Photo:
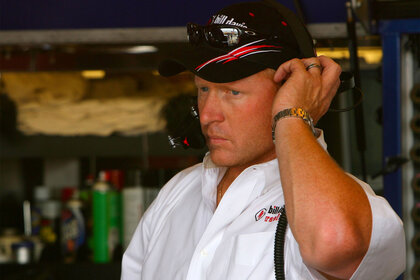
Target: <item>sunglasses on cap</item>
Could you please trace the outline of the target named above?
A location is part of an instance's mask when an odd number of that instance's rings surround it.
[[[251,39],[261,39],[259,38],[276,39],[278,36],[265,35],[257,32],[250,29],[246,29],[234,26],[220,25],[214,25],[202,26],[197,24],[191,23],[187,23],[187,29],[188,39],[191,45],[197,45],[204,41],[205,41],[210,45],[216,47],[231,47],[238,46],[241,42],[245,41],[249,41]]]

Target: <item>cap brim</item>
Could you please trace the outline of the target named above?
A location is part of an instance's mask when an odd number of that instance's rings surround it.
[[[159,66],[159,73],[163,76],[172,76],[187,70],[200,77],[208,81],[218,83],[224,83],[239,80],[259,72],[267,68],[277,69],[280,64],[292,58],[294,54],[292,55],[282,49],[282,52],[268,52],[242,57],[233,56],[223,50],[203,45],[199,47],[189,47],[184,51],[173,54],[173,58],[162,61]]]

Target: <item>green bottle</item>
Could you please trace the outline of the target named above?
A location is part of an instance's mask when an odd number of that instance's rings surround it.
[[[122,235],[121,230],[121,193],[116,190],[112,190],[108,192],[108,241],[110,260],[116,261],[120,258],[122,253],[121,250],[121,239]]]
[[[93,210],[93,261],[96,263],[105,263],[110,261],[109,249],[108,244],[108,199],[110,190],[110,186],[107,182],[106,173],[102,171],[98,175],[98,180],[93,186],[93,194],[92,198]]]

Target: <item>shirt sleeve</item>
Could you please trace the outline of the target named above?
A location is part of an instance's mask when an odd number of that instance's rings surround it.
[[[371,207],[372,215],[372,230],[370,242],[368,250],[359,266],[353,274],[350,280],[358,280],[362,279],[377,280],[394,280],[405,270],[406,264],[406,253],[405,236],[402,221],[389,204],[386,199],[375,194],[369,185],[350,174],[347,174],[359,183],[364,190],[368,198]],[[316,270],[306,265],[306,269],[314,280],[325,280],[325,278]]]
[[[389,204],[383,197],[376,196],[369,185],[355,178],[364,189],[368,197],[371,206],[372,214],[372,231],[370,243],[367,253],[359,266],[351,278],[352,280],[361,279],[385,279],[395,280],[405,269],[406,265],[406,247],[404,230],[402,221]]]

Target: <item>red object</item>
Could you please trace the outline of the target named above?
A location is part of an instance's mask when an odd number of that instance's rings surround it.
[[[62,202],[66,202],[71,199],[76,190],[76,188],[72,187],[66,187],[61,190],[61,200]]]
[[[105,181],[110,182],[111,178],[111,170],[104,170],[103,173],[104,173]]]
[[[121,191],[124,185],[124,172],[121,170],[108,170],[106,171],[105,172],[110,175],[106,177],[109,178],[109,181],[116,190]]]

